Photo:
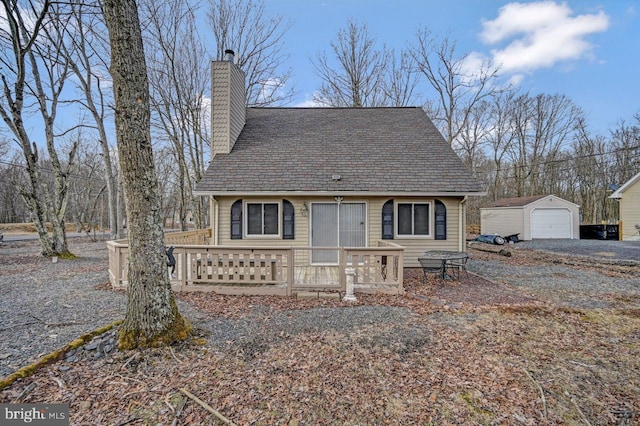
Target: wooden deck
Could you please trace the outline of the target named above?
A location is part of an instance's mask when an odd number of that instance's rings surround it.
[[[212,291],[224,294],[288,295],[309,291],[345,293],[346,282],[345,269],[349,267],[355,269],[354,283],[356,292],[403,294],[403,248],[395,244],[382,241],[377,242],[375,247],[342,248],[338,247],[267,247],[213,246],[195,243],[189,244],[187,238],[176,233],[167,234],[167,244],[173,245],[176,268],[170,279],[175,291]],[[109,274],[113,288],[125,288],[127,284],[128,260],[128,247],[125,241],[111,241],[107,243],[109,250]],[[337,252],[338,264],[317,265],[310,262],[314,250],[333,250]],[[202,234],[191,232],[193,241],[202,241]],[[182,243],[169,242],[169,237]]]

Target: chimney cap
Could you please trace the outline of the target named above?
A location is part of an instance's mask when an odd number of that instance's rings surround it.
[[[227,49],[224,51],[225,59],[230,62],[236,62],[234,61],[235,57],[235,52],[231,49]]]

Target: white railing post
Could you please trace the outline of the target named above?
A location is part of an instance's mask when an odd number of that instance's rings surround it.
[[[355,268],[345,268],[346,282],[346,293],[343,300],[348,301],[357,301],[357,300],[354,294],[354,284]]]

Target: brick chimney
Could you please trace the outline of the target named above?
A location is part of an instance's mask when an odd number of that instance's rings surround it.
[[[212,62],[212,105],[211,109],[212,131],[212,147],[211,151],[212,157],[217,154],[229,154],[245,124],[246,116],[246,101],[245,74],[235,63],[235,55],[233,50],[225,50],[225,60]]]

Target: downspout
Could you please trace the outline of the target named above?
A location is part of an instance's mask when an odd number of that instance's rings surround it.
[[[459,202],[459,210],[458,208],[459,216],[459,225],[460,229],[459,230],[458,251],[465,251],[466,245],[465,246],[466,234],[466,216],[464,213],[466,207],[465,206],[467,200],[467,196],[463,196],[465,197]]]
[[[218,247],[219,243],[219,229],[218,231],[219,204],[215,197],[216,196],[211,196],[211,226],[213,230],[213,245]]]

